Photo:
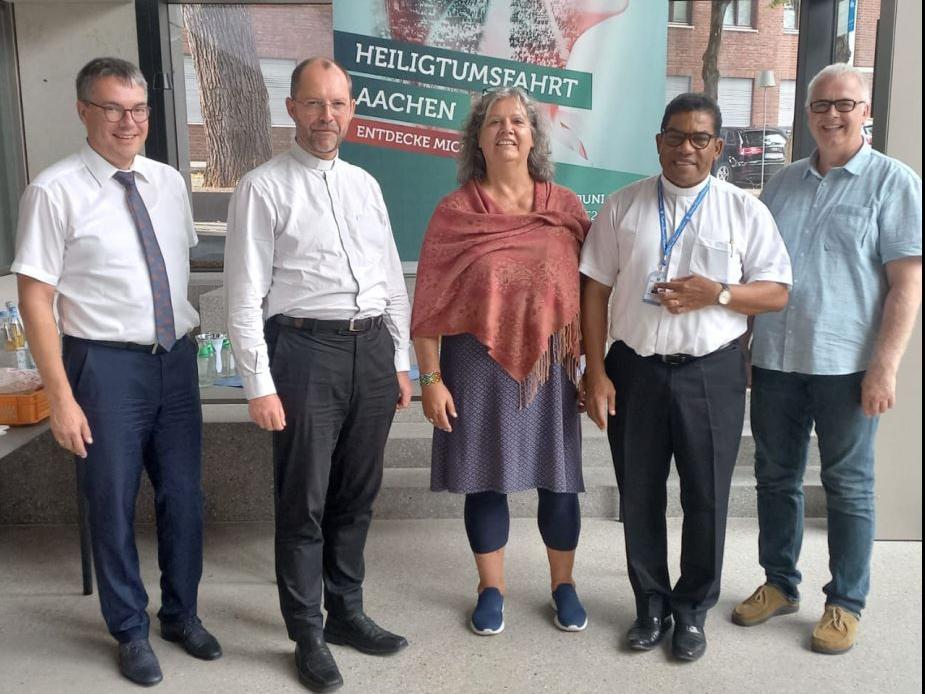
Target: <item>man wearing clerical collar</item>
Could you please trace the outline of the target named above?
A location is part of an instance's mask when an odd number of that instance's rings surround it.
[[[874,441],[879,416],[894,406],[897,369],[915,322],[921,301],[922,181],[909,167],[867,146],[861,129],[869,114],[870,96],[864,73],[844,63],[825,67],[809,84],[806,110],[809,128],[818,148],[812,156],[785,167],[767,185],[761,196],[773,214],[793,261],[794,284],[790,303],[784,312],[755,319],[751,420],[756,445],[755,466],[758,493],[759,559],[767,581],[733,611],[733,622],[743,626],[757,625],[776,615],[796,612],[799,606],[797,562],[802,539],[803,497],[802,484],[813,427],[817,435],[827,507],[830,581],[823,589],[827,606],[812,635],[812,650],[828,654],[844,653],[853,646],[868,592],[874,535]]]
[[[722,150],[720,110],[712,98],[690,93],[678,96],[667,106],[656,141],[662,172],[611,194],[602,208],[583,247],[580,270],[586,277],[582,298],[582,328],[587,360],[586,381],[588,414],[601,429],[607,428],[620,495],[629,577],[635,595],[637,618],[626,635],[630,648],[652,650],[675,623],[671,649],[676,659],[697,660],[706,650],[705,619],[719,595],[728,498],[742,432],[746,381],[744,359],[738,343],[751,314],[780,310],[786,303],[791,277],[789,259],[770,212],[752,195],[709,175]],[[673,456],[677,465],[684,518],[681,553],[681,574],[673,587],[669,579],[666,530],[666,481]],[[605,359],[607,337],[614,341]]]
[[[293,71],[287,109],[297,128],[293,147],[245,175],[234,193],[229,211],[225,266],[229,330],[253,422],[273,433],[276,527],[276,568],[281,607],[290,638],[297,643],[295,654],[300,681],[311,690],[329,691],[344,681],[326,644],[349,645],[367,654],[386,655],[404,648],[408,641],[379,627],[363,612],[364,547],[372,513],[371,508],[382,481],[384,447],[396,408],[410,403],[409,354],[410,309],[402,269],[379,186],[369,174],[337,157],[355,109],[349,75],[331,59],[315,58],[301,62]],[[323,622],[322,597],[328,620]]]

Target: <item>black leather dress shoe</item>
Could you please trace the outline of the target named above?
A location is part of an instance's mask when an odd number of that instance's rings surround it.
[[[310,690],[317,692],[326,692],[334,690],[343,685],[343,679],[323,636],[319,633],[311,635],[298,641],[295,651],[295,658],[298,676],[301,683]]]
[[[120,643],[118,653],[118,663],[121,674],[132,682],[144,686],[151,686],[161,682],[163,678],[158,660],[152,649],[148,639],[145,638],[126,643]]]
[[[656,647],[663,639],[671,627],[673,617],[667,616],[663,618],[637,618],[627,633],[627,642],[630,648],[636,650],[650,650]]]
[[[675,628],[672,639],[672,652],[675,657],[681,660],[688,661],[694,661],[700,658],[704,653],[706,649],[706,637],[703,629],[693,625],[678,623]]]
[[[192,656],[203,660],[214,660],[222,656],[222,649],[216,638],[203,627],[199,619],[195,617],[185,622],[161,623],[161,636],[168,641],[181,643],[184,649]]]
[[[408,643],[405,638],[387,631],[380,627],[363,612],[337,617],[329,615],[324,630],[324,637],[328,644],[348,645],[364,653],[372,655],[388,655],[396,653],[406,647]]]

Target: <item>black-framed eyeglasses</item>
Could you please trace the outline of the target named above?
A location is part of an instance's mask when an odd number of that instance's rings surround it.
[[[711,142],[717,136],[711,133],[701,131],[689,133],[671,129],[661,131],[662,142],[671,147],[678,147],[688,140],[695,149],[701,150],[707,147]]]
[[[147,105],[137,105],[130,108],[126,108],[113,104],[103,105],[88,101],[83,102],[103,110],[106,121],[113,123],[117,123],[123,120],[126,112],[130,113],[133,120],[137,123],[142,123],[148,121],[151,111],[151,107]]]
[[[834,107],[837,112],[846,113],[854,111],[858,105],[866,103],[866,101],[858,101],[850,99],[824,100],[811,101],[809,107],[811,113],[822,114],[828,113],[831,107]]]

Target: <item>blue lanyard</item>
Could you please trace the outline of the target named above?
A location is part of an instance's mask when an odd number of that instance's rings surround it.
[[[659,176],[657,189],[658,193],[658,209],[661,233],[662,255],[660,263],[660,269],[667,269],[673,248],[708,192],[710,187],[710,178],[697,196],[694,202],[684,215],[679,225],[670,239],[668,239],[664,203],[663,183]]]

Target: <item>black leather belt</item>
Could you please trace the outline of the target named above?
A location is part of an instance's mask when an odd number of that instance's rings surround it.
[[[738,343],[738,338],[723,345],[716,350],[707,354],[698,356],[681,353],[664,355],[658,354],[653,354],[650,358],[665,364],[673,366],[685,364],[717,354],[734,348]]]
[[[383,316],[379,316],[341,320],[328,320],[309,318],[296,318],[283,315],[277,315],[272,319],[279,325],[312,332],[320,331],[346,333],[363,333],[379,327],[383,324]]]
[[[191,336],[187,334],[178,339],[170,350],[165,350],[160,344],[143,344],[131,342],[96,340],[81,338],[65,335],[64,339],[96,346],[117,349],[141,352],[145,352],[151,354],[163,354],[176,349],[181,345],[184,338],[193,341]]]

